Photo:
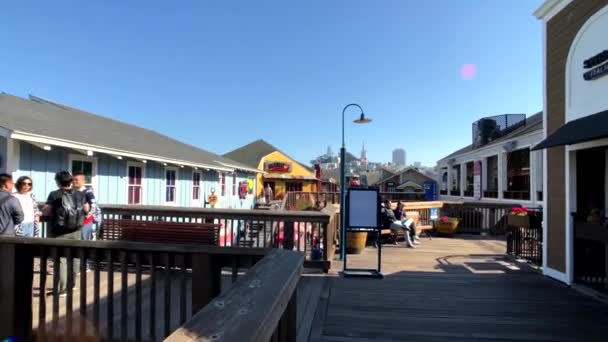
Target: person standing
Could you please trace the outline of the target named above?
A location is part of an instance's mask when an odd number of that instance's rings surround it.
[[[97,204],[95,196],[92,189],[86,187],[85,182],[85,174],[81,172],[74,172],[72,176],[73,178],[73,189],[80,192],[84,195],[85,201],[89,207],[89,212],[83,222],[82,229],[82,240],[95,240],[95,224],[99,224],[101,221],[101,213]]]
[[[44,210],[46,214],[50,217],[50,230],[47,235],[52,238],[78,240],[82,240],[82,225],[88,211],[88,205],[85,200],[84,194],[72,188],[72,175],[66,171],[60,171],[55,175],[55,179],[58,189],[49,194]],[[67,284],[67,262],[66,258],[60,258],[60,265],[54,265],[54,267],[59,266],[59,272],[55,271],[55,274],[59,273],[60,277],[59,282],[59,291],[61,295],[65,295],[67,288],[73,288],[74,284]],[[79,259],[74,259],[72,272],[77,273],[80,266]]]
[[[270,202],[273,198],[273,191],[269,183],[268,182],[264,190],[264,196],[266,203],[266,204],[270,204]]]
[[[24,218],[23,222],[15,227],[16,235],[28,237],[40,237],[39,226],[41,212],[39,211],[37,202],[33,193],[33,182],[31,178],[27,176],[23,176],[17,179],[16,186],[17,193],[13,194],[20,202],[24,214]]]
[[[18,199],[11,195],[14,187],[13,179],[11,175],[4,173],[0,175],[0,236],[15,236],[15,226],[20,225],[24,218],[24,214]]]

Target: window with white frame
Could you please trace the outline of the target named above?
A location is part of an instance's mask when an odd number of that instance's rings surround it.
[[[165,171],[165,185],[166,189],[165,194],[165,203],[172,204],[177,203],[177,184],[178,168],[173,168],[167,167]]]
[[[97,162],[96,158],[85,156],[74,155],[70,155],[69,161],[70,163],[70,171],[73,175],[74,172],[82,172],[85,176],[85,186],[88,188],[93,188],[97,170]]]
[[[143,185],[144,171],[143,164],[129,163],[128,166],[128,204],[133,205],[143,204]]]
[[[192,182],[193,186],[192,193],[192,198],[194,202],[199,202],[201,197],[201,174],[202,173],[194,171],[196,172],[193,172]]]
[[[235,196],[236,196],[237,192],[237,178],[236,173],[233,173],[232,178],[232,195]]]

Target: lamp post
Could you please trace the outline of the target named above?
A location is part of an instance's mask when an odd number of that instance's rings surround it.
[[[345,106],[342,112],[342,144],[340,152],[340,174],[341,178],[340,189],[340,256],[341,260],[344,260],[346,251],[345,247],[346,235],[346,228],[345,221],[346,215],[345,211],[346,197],[345,199],[346,191],[346,179],[345,160],[346,156],[345,139],[344,133],[345,129],[345,113],[348,108],[352,106],[359,108],[360,112],[360,117],[352,122],[362,124],[371,122],[373,120],[366,118],[363,109],[358,104],[352,103]]]

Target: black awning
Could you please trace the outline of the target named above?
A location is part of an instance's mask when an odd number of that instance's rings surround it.
[[[608,110],[569,122],[561,127],[537,145],[532,148],[532,150],[538,150],[558,146],[569,145],[600,139],[608,137]]]

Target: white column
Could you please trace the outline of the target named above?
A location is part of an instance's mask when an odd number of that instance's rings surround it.
[[[483,157],[485,158],[481,158],[481,195],[483,199],[484,190],[485,191],[486,191],[488,187],[488,182],[487,163],[487,157]]]
[[[460,197],[463,197],[464,195],[464,189],[466,185],[466,165],[467,164],[464,163],[460,164],[460,177],[459,181],[460,187]]]
[[[448,165],[447,172],[447,196],[451,196],[450,195],[452,180],[452,166]]]
[[[577,188],[577,170],[576,166],[577,162],[577,155],[576,151],[571,151],[566,147],[565,169],[566,173],[565,181],[566,193],[566,209],[564,214],[565,230],[566,267],[567,283],[570,284],[573,279],[573,250],[574,246],[573,225],[573,221],[570,213],[577,211],[577,204],[576,200]]]
[[[533,204],[537,202],[537,197],[536,193],[537,189],[537,178],[536,176],[538,171],[542,172],[542,170],[537,170],[538,165],[537,164],[537,153],[534,151],[530,151],[529,155],[530,171],[529,178],[530,176],[530,189],[529,187],[530,195],[530,200]]]
[[[6,173],[13,175],[13,177],[17,177],[17,171],[19,171],[20,157],[20,141],[11,138],[7,138],[6,155],[6,159],[5,163],[6,167]]]
[[[501,151],[498,155],[497,165],[498,181],[498,199],[504,199],[503,193],[507,187],[507,162],[506,157],[507,153]]]

